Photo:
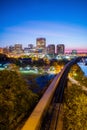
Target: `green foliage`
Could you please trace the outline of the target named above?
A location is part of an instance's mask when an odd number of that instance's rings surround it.
[[[70,72],[72,75],[72,77],[79,81],[82,80],[83,76],[84,76],[84,74],[81,69],[77,64],[75,64],[71,67]],[[76,75],[75,76],[75,74],[76,74]]]
[[[84,76],[80,82],[83,86],[87,87],[87,77]]]
[[[87,130],[87,96],[82,90],[80,87],[74,85],[70,86],[72,87],[66,88],[65,92],[64,105],[64,121],[63,130]]]
[[[0,61],[6,61],[8,58],[5,54],[0,54]]]
[[[81,69],[77,64],[74,64],[71,68],[69,73],[71,77],[72,77],[76,80],[80,82],[79,83],[83,86],[87,87],[87,77],[84,76],[84,73]]]
[[[25,118],[24,117],[27,113],[31,112],[32,109],[36,103],[38,99],[38,96],[30,91],[27,86],[25,81],[22,78],[22,77],[15,72],[14,71],[10,71],[4,70],[5,71],[0,71],[0,130],[14,130],[14,126],[16,126],[19,121],[18,122],[19,117],[21,118]],[[19,119],[21,120],[23,119]]]

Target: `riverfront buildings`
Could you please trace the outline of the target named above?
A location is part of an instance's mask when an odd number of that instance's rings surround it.
[[[59,55],[60,54],[64,54],[65,52],[65,48],[64,44],[58,44],[57,47],[57,54]]]
[[[39,49],[40,48],[41,49],[45,49],[46,47],[46,39],[44,38],[37,38],[36,41],[36,48]]]
[[[9,56],[15,57],[18,56],[18,57],[24,55],[26,55],[38,57],[45,57],[43,56],[48,55],[48,57],[51,56],[54,58],[56,56],[61,55],[59,56],[64,56],[65,52],[65,45],[63,44],[57,44],[57,46],[54,44],[49,44],[47,47],[46,38],[40,37],[41,38],[37,38],[36,41],[36,46],[35,46],[32,44],[28,44],[28,46],[24,48],[21,46],[23,45],[18,43],[16,44],[8,46],[10,47],[0,48],[0,53],[3,53]],[[74,55],[86,55],[87,53],[77,53],[79,52],[75,49],[73,50],[72,51],[67,53],[66,51],[66,56],[67,54],[71,55],[69,54]]]
[[[36,49],[38,53],[46,53],[46,39],[44,38],[37,38],[36,41]]]
[[[50,44],[49,46],[48,44],[47,50],[47,54],[55,54],[55,45],[54,44]]]

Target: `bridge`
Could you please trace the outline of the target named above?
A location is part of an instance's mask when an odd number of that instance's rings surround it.
[[[71,66],[79,61],[82,58],[75,58],[65,65],[65,66],[57,76],[56,74],[56,76],[52,82],[49,86],[48,88],[38,103],[33,111],[30,116],[25,123],[22,129],[20,130],[58,130],[58,120],[61,107],[61,105],[63,100],[63,96],[65,85],[66,87],[67,76]],[[51,117],[47,116],[47,114],[50,109],[50,116]],[[46,122],[43,121],[47,120],[46,121]]]

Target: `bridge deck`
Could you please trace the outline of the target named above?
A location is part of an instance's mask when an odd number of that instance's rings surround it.
[[[26,122],[22,129],[23,130],[39,130],[40,128],[41,123],[42,121],[43,116],[44,118],[44,113],[46,113],[48,107],[52,99],[54,93],[56,89],[59,79],[59,73],[54,79],[53,81],[48,88],[39,102],[32,113],[29,118]]]
[[[64,79],[67,74],[69,70],[70,66],[71,66],[79,60],[79,58],[76,58],[66,64],[65,66],[61,71],[54,79],[46,91],[43,96],[40,100],[39,102],[30,116],[23,127],[22,130],[40,130],[41,125],[42,123],[42,121],[46,113],[51,102],[54,95],[56,89],[59,88],[58,85],[60,81],[61,78],[63,82],[65,79]],[[61,88],[62,90],[62,85]],[[62,78],[63,76],[63,80]],[[66,75],[65,74],[66,72]],[[61,91],[60,92],[61,94]]]

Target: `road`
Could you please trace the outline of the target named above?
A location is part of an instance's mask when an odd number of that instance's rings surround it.
[[[68,79],[69,77],[69,79],[72,83],[77,85],[81,87],[83,89],[81,90],[87,91],[87,87],[83,86],[79,83],[80,82],[76,80],[69,76]]]

